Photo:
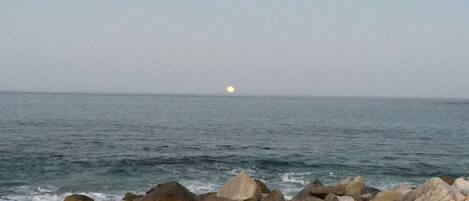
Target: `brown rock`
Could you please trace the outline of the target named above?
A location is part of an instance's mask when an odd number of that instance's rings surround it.
[[[261,199],[261,194],[257,187],[256,183],[246,172],[241,172],[236,176],[232,178],[224,184],[221,188],[217,193],[217,197],[225,198],[233,200],[245,201],[246,200],[253,201],[257,201]]]
[[[324,198],[329,194],[334,194],[340,196],[344,195],[345,193],[345,186],[341,185],[337,185],[339,186],[313,186],[310,190],[310,194],[316,197],[320,198]]]
[[[177,182],[173,181],[172,181],[164,183],[160,184],[159,184],[154,188],[149,191],[143,198],[142,200],[145,201],[196,201],[196,195],[191,192],[183,186]]]
[[[324,201],[339,201],[338,196],[335,195],[331,193],[327,195],[324,199]]]
[[[197,198],[198,201],[232,201],[232,200],[224,198],[218,197],[215,195],[218,193],[214,192],[209,192],[211,193],[206,193],[198,195]]]
[[[285,200],[284,196],[282,192],[278,190],[274,190],[270,192],[265,199],[261,200],[264,201],[285,201]]]
[[[270,189],[268,189],[267,185],[260,180],[256,179],[254,179],[255,183],[256,181],[257,187],[261,193],[269,193],[271,192]]]
[[[63,200],[66,201],[94,201],[93,199],[84,195],[77,194],[73,194],[68,196]]]
[[[143,199],[143,195],[137,195],[133,193],[128,192],[128,194],[127,192],[122,200],[125,201],[139,201]]]
[[[311,195],[310,192],[312,188],[317,187],[323,186],[321,182],[317,179],[311,182],[307,185],[296,195],[290,200],[293,201],[322,201],[322,199],[316,197]]]
[[[444,181],[449,185],[452,185],[454,183],[455,179],[449,176],[441,176],[443,177],[439,177]]]

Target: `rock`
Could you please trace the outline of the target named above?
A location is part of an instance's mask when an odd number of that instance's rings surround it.
[[[66,201],[94,201],[93,199],[87,196],[79,194],[73,194],[68,196],[63,200]]]
[[[169,181],[171,182],[167,182],[160,184],[159,184],[154,188],[149,191],[143,198],[142,201],[196,201],[196,195],[191,192],[183,186],[177,182],[173,181]]]
[[[359,196],[361,200],[366,201],[368,201],[374,198],[374,195],[370,193],[365,193]]]
[[[327,195],[324,199],[324,201],[339,201],[338,196],[335,195],[331,193]]]
[[[461,193],[460,192],[456,192],[455,197],[454,195],[454,200],[457,201],[464,201],[466,197],[467,196],[465,196]]]
[[[218,193],[214,192],[209,192],[211,193],[206,193],[198,195],[197,198],[198,201],[232,201],[232,200],[224,198],[217,197],[216,194]]]
[[[365,187],[364,193],[366,194],[367,193],[374,195],[378,193],[379,192],[381,192],[381,190],[377,188],[366,186]]]
[[[346,196],[338,196],[331,193],[332,194],[329,194],[325,197],[324,201],[354,201],[356,200],[352,197]]]
[[[460,178],[456,179],[452,185],[452,187],[453,187],[462,192],[463,194],[468,195],[469,195],[469,181],[464,179],[465,178]]]
[[[283,195],[281,191],[277,190],[274,190],[270,192],[265,199],[261,200],[264,201],[285,201],[284,195]]]
[[[338,197],[338,201],[355,201],[355,199],[351,197],[347,196],[338,196],[337,199]]]
[[[363,201],[360,196],[361,195],[352,195],[348,196],[342,196],[345,197],[350,197],[354,199],[352,200],[359,201]]]
[[[269,193],[271,192],[270,189],[268,189],[267,185],[260,180],[256,179],[254,181],[256,182],[257,186],[257,187],[261,193]]]
[[[310,194],[311,189],[315,187],[319,187],[324,185],[317,179],[311,182],[307,185],[296,195],[290,200],[293,201],[322,201],[322,199],[315,197]]]
[[[319,198],[324,198],[329,194],[333,194],[341,196],[345,194],[345,186],[341,185],[337,185],[339,186],[313,186],[310,190],[309,194]]]
[[[339,182],[340,183],[336,186],[341,186],[343,185],[345,189],[345,195],[349,196],[352,195],[356,195],[358,196],[364,193],[365,191],[365,182],[363,177],[359,176],[355,177],[349,177]]]
[[[403,183],[402,183],[397,187],[398,188],[392,189],[398,193],[398,195],[399,199],[403,198],[408,192],[412,191],[412,187],[410,185]]]
[[[232,178],[224,184],[218,192],[217,197],[225,198],[233,200],[245,201],[246,200],[253,201],[257,201],[260,199],[261,195],[260,191],[257,188],[257,184],[249,175],[244,172],[241,172],[236,176]]]
[[[122,200],[125,201],[139,201],[143,199],[143,195],[137,195],[133,193],[128,192],[128,194],[127,192]]]
[[[423,184],[416,189],[413,190],[409,192],[403,197],[403,201],[449,201],[454,200],[455,194],[453,190],[446,182],[439,178],[432,178],[428,180]]]
[[[377,193],[373,199],[370,200],[372,201],[398,201],[399,197],[398,192],[393,190],[389,190],[391,191],[385,191]]]
[[[441,176],[443,177],[439,177],[448,184],[451,185],[454,183],[455,179],[449,176]]]

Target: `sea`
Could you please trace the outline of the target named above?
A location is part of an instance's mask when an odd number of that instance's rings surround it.
[[[61,201],[70,193],[83,193],[99,201],[121,200],[126,192],[144,193],[155,185],[167,181],[178,181],[194,193],[216,192],[227,180],[241,171],[245,171],[255,178],[261,179],[272,189],[279,189],[290,199],[314,178],[326,184],[333,184],[346,177],[360,175],[365,177],[367,185],[387,190],[403,182],[416,185],[431,177],[447,175],[454,177],[469,176],[469,99],[330,97],[292,97],[224,96],[83,94],[51,93],[21,93],[5,92],[0,94],[0,201]]]

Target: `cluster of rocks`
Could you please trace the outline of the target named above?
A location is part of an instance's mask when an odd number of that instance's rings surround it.
[[[401,184],[396,188],[384,191],[371,187],[366,186],[364,178],[360,176],[345,179],[332,186],[327,186],[322,184],[319,180],[315,180],[310,183],[300,192],[289,201],[469,201],[469,181],[462,178],[454,179],[450,177],[432,178],[428,180],[418,187],[412,187],[405,184]],[[191,192],[178,182],[172,181],[160,184],[151,189],[144,195],[137,195],[132,193],[128,193],[124,196],[123,201],[285,201],[285,197],[280,190],[270,190],[261,180],[253,179],[247,174],[242,172],[232,178],[221,187],[218,192],[213,192],[197,195]],[[93,199],[84,195],[74,194],[65,198],[65,201],[93,201]]]

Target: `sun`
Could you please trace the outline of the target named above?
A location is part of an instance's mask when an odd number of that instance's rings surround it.
[[[231,85],[226,87],[226,92],[229,93],[234,93],[235,91],[235,90],[234,86]]]

